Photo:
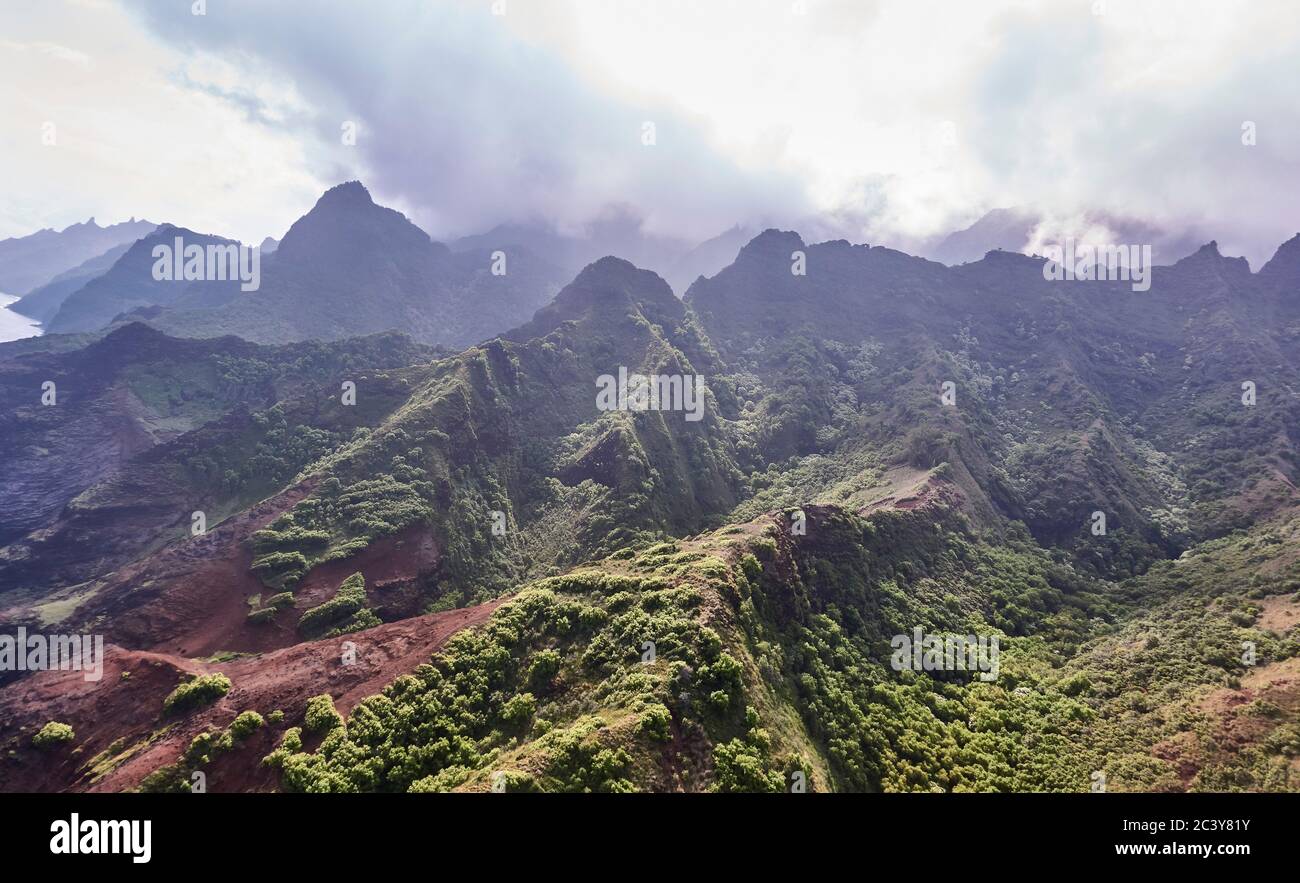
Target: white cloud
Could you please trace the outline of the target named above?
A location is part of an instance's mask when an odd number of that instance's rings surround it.
[[[223,83],[212,64],[179,52],[147,31],[117,5],[94,3],[5,3],[0,10],[0,98],[0,166],[8,172],[0,202],[0,237],[26,234],[45,226],[62,227],[94,215],[100,223],[114,223],[133,215],[256,240],[268,234],[278,235],[319,196],[320,181],[304,171],[302,139],[296,133],[266,125],[215,88]]]
[[[68,17],[29,7],[38,25],[3,29],[13,43],[58,45],[89,59],[97,75],[57,57],[34,69],[33,52],[0,48],[0,74],[28,64],[25,91],[0,86],[6,146],[51,108],[72,121],[80,173],[94,195],[123,213],[190,212],[182,220],[238,235],[279,231],[324,186],[358,176],[437,235],[471,232],[500,221],[541,216],[576,225],[615,203],[634,205],[654,230],[703,237],[738,222],[818,223],[826,233],[904,244],[967,224],[991,207],[1032,204],[1059,218],[1094,211],[1195,230],[1258,263],[1300,226],[1290,199],[1300,178],[1300,106],[1292,95],[1300,60],[1300,20],[1287,0],[1104,0],[1105,14],[1095,15],[1092,0],[944,2],[917,0],[805,0],[800,15],[797,0],[506,0],[506,16],[492,16],[489,0],[393,0],[380,4],[210,2],[207,17],[189,16],[188,4],[145,0],[128,5],[138,22],[96,2]],[[28,224],[54,207],[84,215],[71,171],[23,148],[35,171],[17,193],[0,197],[0,234]],[[356,148],[339,143],[344,119],[360,124]],[[1259,127],[1256,147],[1241,145],[1240,126],[1249,119]],[[657,147],[641,146],[641,124],[656,122]],[[199,174],[191,192],[174,199],[179,182]],[[124,207],[133,198],[162,208]]]
[[[569,2],[562,28],[545,22],[555,4],[514,6],[509,17],[517,29],[565,52],[591,81],[605,83],[610,93],[672,101],[709,120],[710,139],[738,162],[797,174],[819,210],[850,219],[862,237],[908,239],[950,230],[999,205],[1035,204],[1060,216],[1091,209],[1177,226],[1191,224],[1259,261],[1300,225],[1290,198],[1300,180],[1300,105],[1292,95],[1300,64],[1300,18],[1291,2],[1241,0],[1104,0],[1100,16],[1086,0],[1047,3],[1024,0],[834,2],[806,0],[804,16],[787,0],[703,3]],[[1241,124],[1248,119],[1260,125],[1259,143],[1251,149],[1240,144]]]

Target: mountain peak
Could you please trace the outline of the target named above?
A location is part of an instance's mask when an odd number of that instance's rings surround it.
[[[319,199],[316,204],[316,208],[327,207],[353,207],[374,205],[373,200],[367,188],[357,179],[339,184],[327,190]]]
[[[599,258],[585,267],[574,281],[584,280],[588,281],[607,280],[621,276],[629,281],[641,270],[628,260],[611,255]]]
[[[791,251],[807,247],[800,235],[793,231],[783,231],[773,228],[768,228],[756,236],[740,250],[737,263],[747,258],[776,256],[784,260],[789,260]]]
[[[311,210],[294,222],[276,249],[277,259],[314,266],[319,270],[327,265],[347,269],[357,279],[373,271],[381,253],[391,256],[394,250],[410,249],[412,254],[445,251],[443,246],[434,247],[428,236],[401,213],[375,203],[367,189],[358,181],[349,181],[330,188],[318,200]],[[426,258],[416,258],[417,264]]]
[[[132,248],[140,247],[141,242],[150,246],[154,243],[171,240],[177,236],[198,240],[220,242],[229,242],[233,241],[220,236],[202,233],[185,227],[168,222],[164,222],[136,241]]]
[[[584,268],[566,289],[598,291],[602,297],[627,296],[635,301],[680,307],[676,297],[663,279],[651,270],[639,268],[629,261],[615,256],[604,256]]]
[[[992,264],[998,263],[1008,265],[1018,265],[1030,263],[1042,263],[1042,258],[1036,255],[1030,256],[1017,251],[999,248],[995,248],[986,252],[984,256],[980,261]]]
[[[1188,269],[1201,270],[1215,268],[1217,272],[1238,275],[1250,275],[1249,261],[1242,257],[1229,257],[1222,254],[1215,239],[1201,246],[1196,252],[1175,262],[1174,267],[1184,270]]]
[[[1264,278],[1290,280],[1300,280],[1300,233],[1298,233],[1279,246],[1273,256],[1260,270],[1260,276]]]
[[[651,321],[663,324],[679,321],[684,313],[683,305],[663,279],[652,271],[640,268],[621,258],[607,255],[587,265],[574,280],[563,288],[549,304],[538,310],[531,321],[507,333],[504,337],[518,341],[545,336],[565,321],[580,320],[615,308],[621,316],[630,305],[639,310]]]
[[[1178,260],[1175,264],[1200,263],[1210,261],[1218,261],[1223,259],[1216,240],[1211,240],[1201,246],[1194,252]]]
[[[163,332],[147,324],[139,322],[129,322],[109,331],[98,343],[112,343],[135,342],[147,340],[159,340],[168,337]]]

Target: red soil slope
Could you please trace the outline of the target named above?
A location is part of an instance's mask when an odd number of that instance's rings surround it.
[[[39,672],[3,688],[0,695],[0,791],[120,791],[134,788],[148,773],[174,762],[198,732],[226,727],[241,711],[284,711],[285,719],[278,725],[268,725],[206,770],[208,791],[264,791],[276,788],[276,774],[260,765],[260,758],[273,749],[285,728],[301,724],[307,698],[328,692],[344,715],[361,699],[424,662],[456,632],[485,622],[502,600],[390,623],[351,635],[298,644],[257,656],[210,664],[174,655],[107,646],[102,680],[87,683],[80,672]],[[229,693],[214,704],[174,720],[161,718],[162,701],[186,674],[218,672],[226,673],[233,685]],[[77,736],[71,744],[43,751],[31,747],[31,736],[51,719],[71,724]],[[343,641],[355,643],[355,662],[346,666],[342,661]],[[111,761],[98,756],[117,740]]]
[[[346,577],[358,571],[364,574],[372,603],[386,620],[401,618],[418,613],[417,593],[407,591],[419,577],[435,570],[441,553],[431,534],[420,526],[376,541],[357,555],[313,569],[297,590],[297,611],[284,612],[271,623],[249,624],[249,596],[273,594],[252,574],[250,537],[311,493],[316,482],[310,478],[227,520],[204,536],[177,542],[111,573],[60,627],[59,631],[104,634],[107,642],[184,657],[205,657],[224,652],[265,652],[290,646],[301,640],[295,628],[300,612],[329,598]]]

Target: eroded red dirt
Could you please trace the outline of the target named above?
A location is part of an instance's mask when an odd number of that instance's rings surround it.
[[[331,597],[346,575],[363,572],[373,604],[387,618],[407,617],[419,611],[405,588],[437,566],[440,551],[428,530],[418,527],[378,540],[354,557],[314,568],[297,590],[297,611],[287,611],[269,623],[248,623],[249,597],[272,594],[251,571],[252,551],[249,538],[314,491],[316,479],[308,479],[221,523],[204,536],[173,544],[111,573],[60,627],[64,630],[99,633],[116,645],[185,657],[206,657],[222,652],[265,652],[294,645],[301,639],[294,628],[300,612]]]
[[[82,604],[64,626],[105,634],[105,640],[126,647],[144,648],[182,656],[207,656],[219,649],[262,650],[284,645],[271,642],[239,648],[214,646],[233,634],[248,613],[246,598],[264,589],[249,569],[251,554],[247,539],[310,494],[317,482],[310,478],[271,497],[216,526],[204,536],[170,545],[107,576],[92,598]]]
[[[223,663],[203,663],[174,655],[107,646],[102,680],[88,683],[80,671],[39,672],[0,689],[0,791],[122,791],[136,787],[147,774],[174,761],[201,730],[225,728],[241,711],[256,710],[265,716],[278,708],[286,714],[281,724],[266,726],[206,770],[208,791],[264,791],[276,788],[277,774],[259,764],[287,727],[301,724],[307,698],[328,692],[344,715],[359,701],[429,659],[456,631],[484,623],[503,599],[482,605],[411,618],[343,637],[309,642]],[[232,679],[232,690],[216,703],[173,721],[160,718],[163,700],[185,675],[220,671]],[[44,751],[31,747],[31,736],[51,719],[71,724],[77,736],[70,745]],[[116,741],[115,762],[89,763]],[[355,663],[343,664],[343,641],[355,643]]]

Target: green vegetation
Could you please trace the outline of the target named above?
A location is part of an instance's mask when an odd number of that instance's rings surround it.
[[[163,715],[182,714],[198,707],[212,703],[226,694],[231,689],[231,682],[227,676],[219,673],[194,677],[181,683],[165,698],[163,705]]]
[[[83,765],[82,770],[92,784],[97,783],[128,760],[144,751],[166,735],[173,725],[169,724],[159,728],[142,738],[134,740],[124,737],[117,739]]]
[[[69,724],[53,721],[49,721],[32,738],[32,745],[39,749],[51,748],[74,741],[75,736],[73,728]]]
[[[279,746],[270,754],[263,758],[263,764],[278,769],[282,768],[285,760],[290,756],[300,751],[302,747],[301,728],[293,727],[285,731]]]
[[[247,710],[237,716],[228,729],[233,740],[237,742],[245,740],[264,725],[266,721],[257,711]]]
[[[829,506],[809,508],[809,542],[792,542],[779,521],[759,521],[759,533],[720,532],[691,544],[668,543],[532,584],[499,609],[485,629],[458,634],[434,660],[358,705],[342,727],[333,715],[309,713],[309,729],[329,731],[314,753],[284,746],[272,755],[289,790],[332,791],[488,789],[561,791],[686,790],[781,791],[798,771],[811,790],[1089,790],[1093,770],[1106,770],[1113,789],[1171,786],[1174,766],[1149,752],[1162,733],[1176,735],[1197,690],[1241,676],[1243,667],[1230,651],[1242,639],[1255,639],[1263,659],[1294,657],[1298,646],[1231,623],[1235,605],[1224,607],[1220,656],[1182,658],[1193,636],[1143,643],[1148,663],[1116,651],[1158,618],[1183,617],[1206,602],[1156,584],[1165,567],[1120,592],[1047,556],[1024,539],[1003,547],[986,544],[937,512],[881,511],[866,520]],[[1000,635],[1001,653],[998,680],[987,683],[972,674],[891,670],[889,637],[918,627],[937,633]],[[1272,733],[1248,759],[1225,755],[1203,772],[1205,788],[1233,782],[1268,788],[1296,745],[1282,718],[1259,717]],[[1128,613],[1127,594],[1169,599],[1158,614]],[[1151,696],[1187,699],[1173,712]],[[654,641],[654,661],[644,662],[644,642]],[[1132,720],[1137,707],[1158,719]],[[1219,555],[1207,574],[1227,567]]]
[[[272,621],[281,610],[292,608],[296,603],[292,592],[282,592],[269,596],[263,601],[261,595],[255,595],[249,600],[250,610],[247,618],[250,623],[264,623]]]
[[[298,630],[308,638],[337,636],[365,629],[381,623],[377,615],[368,608],[363,574],[358,572],[345,579],[334,596],[329,601],[305,611],[298,623]]]
[[[343,722],[341,715],[335,709],[332,698],[329,694],[322,694],[311,698],[307,701],[304,722],[305,729],[309,733],[328,733],[341,726]]]
[[[143,778],[137,790],[142,793],[191,793],[192,789],[190,776],[192,771],[182,764],[177,763],[163,766]]]
[[[219,757],[234,750],[267,723],[257,711],[247,710],[238,715],[224,730],[206,730],[197,734],[174,763],[167,764],[152,772],[141,781],[139,790],[148,793],[188,793],[192,792],[193,773],[210,764]]]
[[[315,696],[265,759],[288,791],[488,791],[1086,791],[1101,771],[1110,790],[1294,790],[1300,711],[1294,694],[1300,601],[1298,409],[1300,323],[1293,303],[1228,265],[1170,271],[1178,287],[1105,303],[1043,286],[1033,261],[1010,254],[954,269],[847,242],[811,246],[818,272],[796,280],[787,267],[794,236],[769,232],[745,250],[737,267],[696,284],[684,303],[652,277],[618,261],[598,261],[523,329],[453,355],[403,351],[386,361],[376,340],[281,348],[191,342],[193,358],[156,336],[113,356],[130,364],[115,375],[143,405],[147,430],[176,435],[131,472],[52,507],[86,536],[135,497],[205,503],[213,524],[292,484],[274,520],[251,536],[252,571],[266,588],[249,600],[248,617],[269,644],[294,620],[303,639],[343,635],[418,611],[441,611],[510,594],[486,625],[453,636],[435,657],[356,705],[344,721],[328,694]],[[591,379],[619,369],[707,377],[700,421],[672,411],[600,412],[593,407]],[[892,642],[915,632],[976,637],[999,642],[998,673],[896,670]],[[198,735],[182,756],[147,780],[150,788],[180,789],[193,771],[285,717],[248,711],[223,730]],[[323,604],[293,594],[323,564],[352,573]],[[211,702],[229,689],[196,680],[167,697],[168,715]],[[96,599],[71,572],[59,597],[37,608],[69,616]],[[404,576],[368,593],[361,569],[384,557]],[[54,450],[20,420],[12,451]],[[13,555],[0,565],[6,583],[40,585]],[[357,379],[358,405],[338,404],[338,378]],[[1244,376],[1260,380],[1258,402],[1240,398]],[[152,348],[170,355],[138,364],[131,353]]]

